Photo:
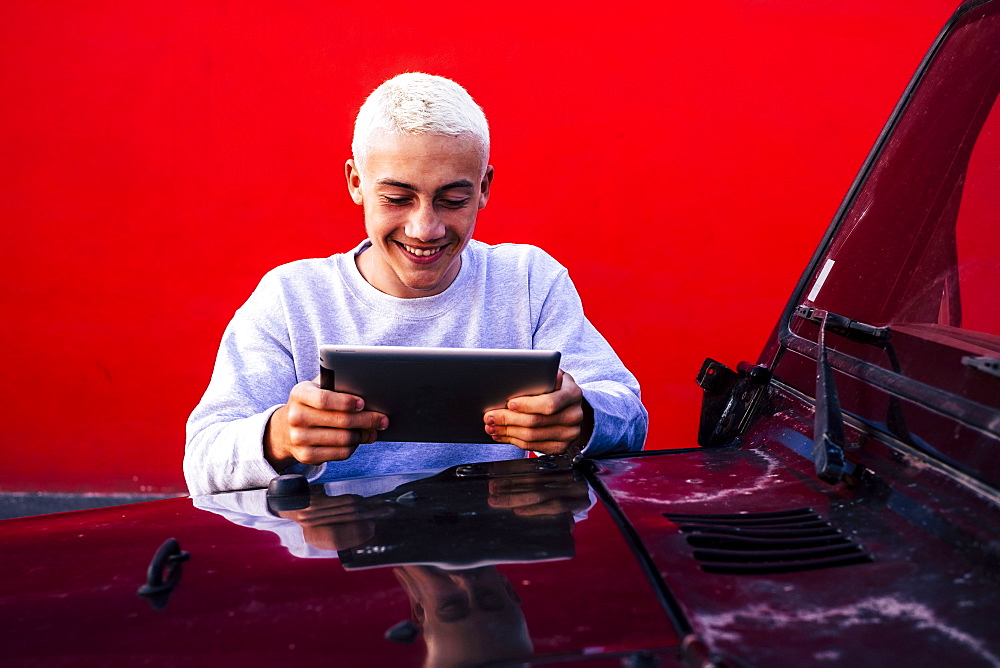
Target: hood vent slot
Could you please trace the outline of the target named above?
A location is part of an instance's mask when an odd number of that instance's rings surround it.
[[[666,518],[680,527],[703,571],[711,573],[753,575],[787,573],[870,562],[874,558],[859,545],[810,507],[772,512],[728,514],[694,514],[664,513]]]

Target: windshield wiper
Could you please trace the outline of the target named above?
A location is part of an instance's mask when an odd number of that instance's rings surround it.
[[[824,324],[823,329],[855,341],[876,344],[888,340],[890,336],[890,327],[878,327],[855,320],[842,315],[805,305],[801,305],[796,308],[794,315],[818,324]]]
[[[816,399],[814,429],[814,443],[812,455],[817,476],[822,480],[832,485],[838,483],[842,477],[846,466],[844,454],[845,439],[844,422],[832,369],[828,363],[825,339],[825,332],[830,331],[853,340],[877,345],[888,340],[890,333],[888,327],[877,327],[851,319],[841,315],[801,304],[795,311],[795,315],[819,324],[820,328],[818,339]]]

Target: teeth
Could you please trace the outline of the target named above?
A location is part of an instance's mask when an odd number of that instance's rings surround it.
[[[410,253],[416,256],[423,257],[427,257],[435,254],[440,252],[441,248],[429,249],[421,249],[402,244],[405,250]]]

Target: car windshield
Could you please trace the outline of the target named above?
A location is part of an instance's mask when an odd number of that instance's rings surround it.
[[[1000,279],[1000,114],[996,102],[1000,80],[1000,14],[997,6],[974,8],[961,17],[933,55],[926,72],[904,103],[906,108],[868,171],[863,185],[848,203],[841,223],[810,279],[806,281],[797,303],[832,312],[869,324],[890,327],[899,359],[859,347],[836,336],[828,340],[828,345],[939,387],[965,393],[967,387],[949,383],[932,368],[936,347],[945,346],[961,352],[962,359],[995,360],[1000,354],[1000,307],[996,295]],[[792,332],[815,341],[815,328],[796,318],[791,324]],[[998,404],[994,385],[967,397],[990,405]]]

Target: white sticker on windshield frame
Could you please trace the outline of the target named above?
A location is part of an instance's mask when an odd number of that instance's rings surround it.
[[[831,259],[827,259],[814,284],[807,297],[807,301],[814,302],[819,293],[826,281],[835,263],[835,261]]]

